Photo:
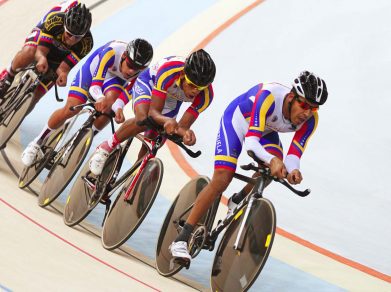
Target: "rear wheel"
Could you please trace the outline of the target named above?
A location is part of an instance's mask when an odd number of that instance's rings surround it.
[[[211,277],[211,283],[212,291],[247,291],[257,278],[263,267],[270,253],[275,234],[276,224],[276,219],[275,210],[271,202],[264,198],[255,200],[243,231],[245,234],[243,245],[240,251],[233,248],[235,242],[247,207],[245,205],[237,214],[226,230],[220,243],[214,259]]]
[[[42,159],[35,161],[32,165],[28,167],[24,167],[20,175],[19,180],[19,187],[24,188],[30,185],[41,172],[47,165],[50,161],[54,159],[53,154],[54,156],[54,150],[60,140],[61,139],[66,128],[66,125],[56,130],[52,133],[50,135],[46,141],[41,148],[44,155]]]
[[[41,188],[38,200],[38,204],[43,208],[53,202],[58,197],[75,175],[83,162],[90,148],[93,137],[93,132],[91,128],[86,128],[79,132],[76,138],[72,137],[73,143],[66,143],[63,148],[59,152],[58,157],[55,162]]]
[[[166,216],[160,231],[156,251],[156,268],[161,275],[168,277],[173,275],[180,271],[183,266],[175,262],[168,248],[178,235],[182,227],[189,215],[191,210],[191,206],[195,201],[198,195],[201,191],[211,180],[205,176],[200,176],[193,179],[184,186],[172,204]],[[204,218],[200,220],[203,222]]]
[[[117,248],[127,241],[131,235],[135,232],[146,216],[154,201],[160,187],[163,175],[163,165],[160,159],[154,158],[148,161],[129,196],[128,200],[123,199],[133,179],[132,175],[126,180],[111,209],[105,221],[102,232],[102,245],[107,249],[111,250]]]
[[[64,223],[69,226],[73,226],[83,221],[93,209],[100,201],[100,197],[95,199],[97,180],[109,183],[114,173],[120,153],[120,149],[117,149],[111,153],[101,174],[98,179],[89,169],[89,164],[86,163],[75,182],[69,194],[67,199],[63,216]]]

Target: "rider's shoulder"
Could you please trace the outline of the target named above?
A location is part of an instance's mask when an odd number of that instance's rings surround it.
[[[56,32],[62,30],[63,30],[65,17],[65,13],[63,12],[54,12],[56,13],[52,13],[48,18],[46,18],[43,24],[43,30],[46,32]]]

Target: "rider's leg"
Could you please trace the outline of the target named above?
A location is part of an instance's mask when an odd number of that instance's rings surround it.
[[[8,68],[4,70],[0,75],[0,98],[2,98],[7,91],[11,85],[14,79],[15,75],[20,69],[24,68],[33,62],[38,42],[40,31],[34,28],[30,35],[26,39],[24,47],[16,54]]]
[[[170,247],[171,252],[173,257],[178,258],[186,259],[190,262],[191,258],[187,249],[187,244],[193,231],[195,226],[202,217],[213,204],[217,197],[224,192],[230,183],[233,177],[234,173],[232,170],[221,168],[215,170],[211,182],[199,193],[193,207],[185,224],[181,231],[176,238]]]

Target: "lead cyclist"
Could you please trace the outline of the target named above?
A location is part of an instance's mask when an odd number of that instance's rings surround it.
[[[258,158],[265,162],[270,167],[271,175],[280,178],[286,178],[292,184],[300,184],[303,178],[300,169],[300,159],[307,145],[309,137],[315,132],[318,122],[318,107],[326,102],[328,95],[326,82],[311,72],[304,71],[295,79],[291,88],[277,83],[261,83],[253,87],[232,101],[226,109],[221,120],[215,149],[214,173],[211,181],[199,194],[183,228],[169,248],[173,257],[190,263],[191,259],[188,249],[188,241],[195,226],[211,206],[217,197],[225,191],[232,180],[237,166],[237,161],[244,145],[247,150],[252,150]],[[228,202],[229,213],[235,208],[251,189],[250,184],[241,191],[230,198]],[[278,133],[291,132],[295,133],[284,161],[282,145]]]

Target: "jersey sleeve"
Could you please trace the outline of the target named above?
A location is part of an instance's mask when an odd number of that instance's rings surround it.
[[[310,137],[312,136],[315,131],[317,127],[319,117],[317,113],[313,113],[315,114],[303,124],[298,131],[296,131],[291,143],[285,159],[285,164],[289,173],[295,169],[300,169],[300,159],[304,152]]]
[[[93,39],[92,35],[89,31],[82,39],[82,40],[72,47],[71,51],[70,52],[67,56],[64,61],[66,63],[72,68],[83,58],[87,55],[89,54],[93,47]]]
[[[160,98],[165,99],[167,95],[167,89],[179,78],[180,74],[184,67],[184,63],[181,61],[170,61],[165,63],[159,68],[157,72],[153,90],[152,91],[152,95],[156,96]]]
[[[187,112],[191,114],[196,118],[198,118],[199,114],[201,113],[209,107],[213,100],[214,94],[212,85],[209,85],[209,86],[197,95],[191,105],[186,111]]]

